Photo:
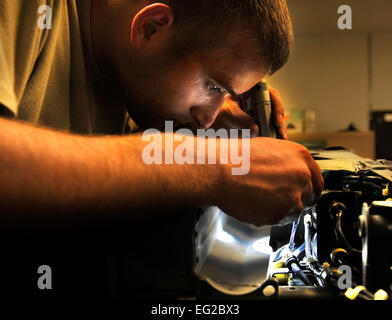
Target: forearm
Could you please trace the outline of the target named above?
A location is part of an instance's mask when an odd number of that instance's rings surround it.
[[[211,200],[208,190],[213,187],[212,170],[217,170],[216,166],[180,165],[147,165],[142,160],[143,143],[140,135],[125,137],[86,137],[57,132],[7,120],[0,119],[0,207],[3,217],[13,215],[33,218],[37,215],[67,216],[73,214],[98,215],[125,212],[131,215],[132,212],[158,209],[163,207],[167,209],[188,206],[210,205]]]

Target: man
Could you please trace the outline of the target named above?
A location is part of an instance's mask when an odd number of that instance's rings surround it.
[[[300,212],[304,205],[318,197],[322,188],[321,171],[306,149],[292,142],[266,138],[255,138],[250,141],[250,172],[244,176],[231,175],[232,163],[211,165],[147,165],[140,159],[145,145],[140,134],[122,136],[130,113],[132,127],[162,129],[165,120],[173,120],[178,127],[185,126],[190,128],[243,127],[257,131],[257,125],[239,108],[242,97],[264,77],[277,71],[286,61],[291,48],[292,32],[285,1],[268,0],[226,1],[194,1],[166,0],[159,3],[141,0],[106,0],[86,1],[64,0],[48,1],[40,0],[30,1],[14,0],[0,2],[0,104],[3,117],[0,121],[0,208],[4,221],[23,223],[61,219],[91,220],[119,212],[126,212],[131,219],[136,212],[168,211],[172,209],[217,205],[229,214],[241,220],[259,225],[276,222],[288,214]],[[284,138],[283,109],[278,93],[272,90],[279,136]]]

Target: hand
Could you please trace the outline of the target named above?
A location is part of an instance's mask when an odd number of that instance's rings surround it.
[[[242,101],[242,97],[237,98],[233,97],[227,97],[222,108],[211,128],[218,130],[222,128],[229,129],[250,129],[251,133],[251,137],[257,137],[259,133],[259,128],[255,121],[250,115],[243,111],[240,105]]]
[[[225,166],[224,175],[218,193],[217,206],[230,215],[242,221],[259,225],[276,223],[286,216],[300,213],[306,205],[310,205],[317,201],[323,188],[323,180],[320,168],[314,160],[307,149],[301,145],[288,141],[266,138],[255,138],[250,140],[250,170],[247,175],[239,176],[232,175],[230,164]]]
[[[259,133],[259,129],[253,118],[243,110],[246,110],[245,106],[249,103],[250,96],[246,93],[237,97],[227,97],[217,118],[212,126],[213,129],[217,130],[221,128],[232,129],[251,129],[251,137],[256,137]],[[278,91],[272,88],[269,89],[271,97],[272,109],[273,122],[275,126],[277,138],[286,140],[288,139],[284,119],[285,111],[282,100]]]

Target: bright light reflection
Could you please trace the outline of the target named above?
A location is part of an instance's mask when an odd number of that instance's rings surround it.
[[[230,234],[227,232],[223,230],[222,220],[220,218],[217,223],[217,229],[216,238],[221,241],[225,243],[231,243],[235,242],[235,238]]]
[[[235,238],[231,235],[225,231],[221,229],[218,229],[217,231],[216,238],[225,243],[231,243],[235,242]]]
[[[268,237],[263,238],[259,239],[252,243],[252,248],[256,251],[265,254],[271,254],[273,251],[271,247],[269,245],[270,238]]]

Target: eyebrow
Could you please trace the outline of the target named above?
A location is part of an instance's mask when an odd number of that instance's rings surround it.
[[[220,86],[227,91],[230,95],[234,96],[238,96],[238,95],[233,89],[230,85],[223,83],[225,82],[220,81],[213,77],[209,77],[215,82],[216,82],[216,84]]]

